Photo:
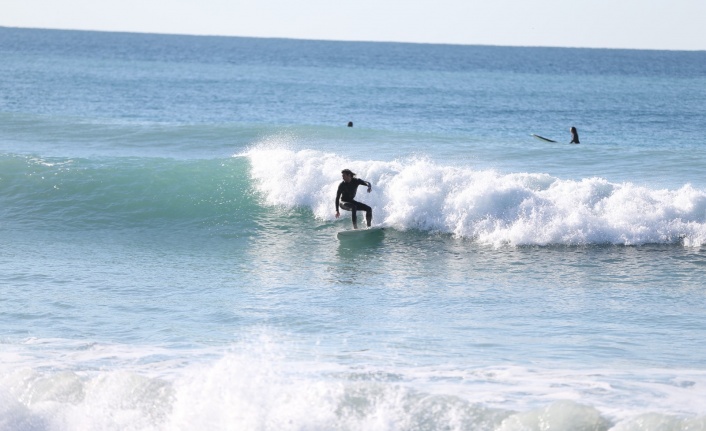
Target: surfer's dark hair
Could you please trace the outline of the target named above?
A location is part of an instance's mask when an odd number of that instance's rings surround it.
[[[355,175],[357,174],[353,172],[349,169],[345,169],[340,172],[343,174],[349,174],[353,177],[357,176]]]

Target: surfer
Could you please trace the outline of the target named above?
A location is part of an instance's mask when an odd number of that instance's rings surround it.
[[[371,227],[372,217],[372,208],[366,204],[356,201],[355,198],[358,186],[362,185],[367,186],[367,192],[370,193],[372,189],[371,183],[355,177],[357,175],[349,169],[345,169],[341,171],[343,180],[339,185],[337,192],[335,201],[336,211],[335,217],[338,218],[340,217],[339,207],[352,213],[352,220],[353,228],[357,230],[357,211],[365,211],[366,215],[366,222],[368,227]]]
[[[580,144],[578,133],[576,128],[572,126],[570,129],[570,132],[572,136],[571,144]]]

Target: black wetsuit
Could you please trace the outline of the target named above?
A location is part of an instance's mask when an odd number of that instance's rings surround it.
[[[574,131],[570,132],[572,133],[572,141],[569,143],[574,144],[578,144],[580,143],[579,139],[578,132],[574,130]]]
[[[339,212],[339,207],[345,210],[351,211],[352,215],[352,221],[354,228],[357,228],[357,211],[365,211],[367,225],[370,226],[372,218],[372,211],[371,207],[363,203],[355,201],[358,186],[362,185],[370,187],[370,183],[358,178],[352,178],[349,183],[342,181],[338,188],[335,202],[336,208],[336,212]]]

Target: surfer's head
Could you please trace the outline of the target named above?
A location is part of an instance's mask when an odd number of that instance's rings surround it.
[[[349,169],[345,169],[341,171],[343,179],[347,182],[351,180],[352,178],[356,176],[356,174]]]

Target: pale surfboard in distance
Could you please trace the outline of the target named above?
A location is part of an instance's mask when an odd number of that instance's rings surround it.
[[[557,143],[557,141],[552,140],[536,134],[531,134],[531,136],[539,140],[544,142]]]

